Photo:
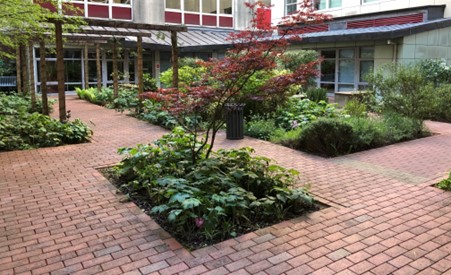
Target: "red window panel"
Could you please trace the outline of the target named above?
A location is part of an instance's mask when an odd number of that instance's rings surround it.
[[[52,4],[48,2],[43,2],[39,1],[38,4],[42,7],[47,9],[53,12],[56,12],[57,11],[56,7]],[[35,0],[34,2],[36,2]]]
[[[109,8],[108,6],[104,6],[88,4],[88,17],[105,18],[109,18]]]
[[[194,25],[200,25],[200,16],[197,14],[184,14],[185,24]]]
[[[112,17],[113,19],[132,20],[132,9],[127,7],[112,7]]]
[[[423,13],[415,13],[417,14],[413,14],[393,17],[380,18],[350,22],[347,23],[347,28],[349,29],[364,28],[381,26],[398,25],[412,23],[419,23],[424,21],[424,17]]]
[[[84,16],[84,4],[78,3],[63,3],[63,12],[65,15],[76,16]]]
[[[326,24],[320,24],[318,25],[312,25],[306,26],[302,28],[302,33],[308,33],[321,32],[325,32],[329,30],[328,25]]]
[[[217,24],[217,17],[215,16],[203,15],[202,18],[202,24],[206,26],[216,26]]]
[[[271,9],[267,8],[258,8],[256,12],[257,20],[257,28],[260,29],[267,29],[271,27]]]
[[[219,19],[219,26],[222,27],[231,27],[229,28],[233,27],[233,18],[231,17],[224,17],[220,16]]]
[[[182,22],[182,14],[177,12],[165,12],[165,22],[168,23],[172,23],[181,24]]]

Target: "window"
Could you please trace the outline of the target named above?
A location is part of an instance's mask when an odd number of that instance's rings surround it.
[[[351,48],[327,50],[320,51],[321,55],[324,59],[320,67],[321,75],[319,79],[319,83],[320,87],[327,89],[329,93],[333,93],[337,91],[352,91],[362,89],[367,86],[365,76],[373,70],[374,64],[374,47],[362,47],[360,48]]]
[[[362,0],[362,4],[367,3],[380,1],[378,0]]]
[[[292,14],[293,13],[297,11],[297,0],[286,0],[286,15]]]
[[[178,24],[197,25],[212,27],[216,27],[233,28],[233,0],[166,0],[165,5],[165,22]]]
[[[342,0],[313,0],[314,7],[316,10],[329,9],[334,8],[338,8],[342,6]],[[362,0],[364,1],[366,0]]]

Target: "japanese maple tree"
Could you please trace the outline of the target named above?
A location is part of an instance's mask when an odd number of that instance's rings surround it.
[[[274,97],[286,95],[288,88],[293,85],[305,85],[310,78],[318,74],[317,67],[319,60],[305,64],[301,64],[296,70],[272,77],[260,86],[251,91],[244,89],[250,78],[260,72],[270,72],[276,68],[276,60],[284,55],[291,41],[299,41],[303,30],[300,26],[319,23],[329,19],[329,16],[314,12],[311,1],[306,0],[299,5],[298,12],[283,19],[281,23],[283,29],[267,24],[263,17],[259,16],[259,9],[267,7],[261,2],[245,3],[254,15],[249,28],[243,31],[231,33],[228,39],[231,41],[232,46],[223,59],[212,59],[201,63],[206,69],[202,79],[193,87],[186,87],[184,91],[176,89],[162,89],[144,94],[147,98],[161,102],[166,110],[175,117],[186,131],[193,135],[192,158],[193,163],[200,157],[200,153],[207,147],[206,159],[208,158],[213,147],[217,133],[225,124],[225,110],[227,105],[238,103],[245,98],[251,98],[255,100],[264,100]],[[186,117],[202,117],[205,123],[201,138],[198,137],[199,126],[195,123],[186,123]]]

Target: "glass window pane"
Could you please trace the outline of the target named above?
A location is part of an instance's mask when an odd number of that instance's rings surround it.
[[[374,65],[374,61],[370,60],[366,61],[361,61],[360,64],[360,68],[359,81],[362,82],[366,82],[366,78],[365,78],[368,73],[372,72]]]
[[[181,1],[179,0],[166,0],[166,8],[169,9],[181,9]]]
[[[97,80],[97,72],[96,61],[90,60],[88,62],[88,66],[89,82],[96,82]]]
[[[332,82],[336,81],[335,80],[335,60],[326,60],[321,63],[321,81]]]
[[[344,49],[339,51],[339,57],[342,58],[354,58],[354,51],[355,53],[354,49]]]
[[[320,87],[327,90],[327,93],[334,93],[335,91],[335,84],[321,83]]]
[[[326,4],[327,4],[326,0],[314,0],[313,5],[314,3],[314,8],[317,10],[325,9],[327,8]]]
[[[338,91],[354,91],[355,89],[354,85],[343,84],[339,84],[338,87]]]
[[[220,7],[219,12],[222,14],[232,14],[232,0],[220,0]]]
[[[109,0],[88,0],[88,2],[92,2],[103,3],[108,3]]]
[[[184,0],[184,10],[190,12],[199,12],[200,10],[199,4],[199,0]]]
[[[353,83],[354,83],[354,76],[355,68],[355,64],[354,60],[341,60],[339,61],[338,82]]]
[[[210,13],[214,14],[217,13],[217,1],[215,0],[203,0],[202,3],[202,13]]]
[[[113,0],[113,3],[118,4],[127,4],[129,5],[131,0]]]
[[[363,3],[366,3],[380,1],[378,0],[363,0]]]
[[[82,82],[82,76],[81,61],[79,60],[67,60],[69,61],[65,61],[65,81],[68,82]]]
[[[323,56],[325,58],[335,58],[336,56],[336,51],[334,50],[324,50],[322,51],[321,52],[321,56]]]
[[[369,58],[373,59],[374,57],[374,48],[372,47],[362,47],[360,50],[360,58]]]
[[[330,0],[329,4],[329,8],[334,8],[341,7],[342,5],[342,0]]]

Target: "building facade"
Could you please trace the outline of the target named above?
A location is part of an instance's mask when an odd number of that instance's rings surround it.
[[[291,46],[291,50],[310,49],[317,50],[324,60],[320,67],[321,75],[317,80],[318,86],[325,88],[330,93],[359,90],[366,87],[365,75],[389,63],[396,62],[407,63],[425,59],[444,59],[451,64],[451,1],[447,0],[312,0],[312,5],[320,12],[332,15],[333,21],[313,26],[300,26],[304,32],[302,41]],[[179,47],[180,57],[196,57],[204,59],[222,56],[230,45],[226,38],[231,31],[246,29],[252,16],[244,4],[245,0],[72,0],[70,3],[78,8],[82,16],[97,19],[161,25],[183,25],[188,27],[188,32],[179,33]],[[96,85],[95,45],[88,46],[89,79],[84,79],[84,48],[79,45],[67,43],[65,56],[66,64],[66,89],[70,90],[87,84]],[[158,80],[160,73],[171,66],[171,48],[169,33],[155,31],[151,37],[144,37],[144,70]],[[131,36],[118,39],[121,50],[119,69],[122,73],[122,82],[135,82],[136,63],[134,57],[137,37]],[[264,3],[273,6],[265,13],[276,26],[283,17],[298,10],[300,0],[265,0]],[[102,84],[106,86],[112,84],[112,57],[111,42],[102,45]],[[49,53],[49,81],[56,78],[54,57]],[[40,58],[36,50],[35,59],[37,69]],[[37,85],[39,90],[39,76],[36,69]]]

